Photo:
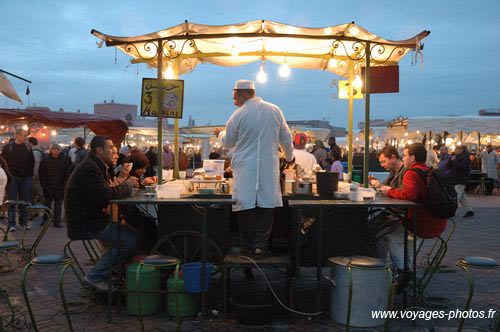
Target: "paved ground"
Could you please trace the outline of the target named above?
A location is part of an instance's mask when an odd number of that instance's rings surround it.
[[[439,309],[447,312],[463,308],[467,295],[467,286],[465,274],[453,265],[462,256],[478,255],[487,256],[500,260],[500,195],[485,197],[471,197],[476,216],[471,220],[462,219],[463,210],[459,210],[456,232],[450,241],[448,252],[443,263],[450,268],[451,273],[440,273],[433,279],[429,288],[431,295],[448,297],[453,301],[449,308]],[[222,319],[221,290],[210,299],[210,316],[206,318],[188,318],[182,322],[182,331],[338,331],[342,330],[331,321],[329,313],[329,286],[325,281],[322,302],[323,314],[314,319],[306,316],[297,316],[293,322],[284,310],[277,310],[273,324],[257,327],[241,326],[237,321],[234,313],[230,313],[227,320]],[[57,279],[58,269],[54,267],[32,268],[29,274],[28,290],[39,326],[41,331],[69,331],[64,317],[61,313],[57,287]],[[76,331],[139,331],[139,325],[136,318],[127,314],[123,309],[119,315],[113,308],[112,324],[107,324],[105,307],[93,301],[87,311],[81,314],[71,315]],[[474,269],[475,292],[471,307],[474,310],[500,310],[500,269],[490,271]],[[298,280],[294,280],[294,294],[296,307],[299,311],[314,312],[315,269],[305,269]],[[430,330],[433,326],[437,326],[437,331],[456,331],[457,321],[444,319],[432,321],[419,319],[414,329],[410,320],[394,319],[389,322],[390,331],[419,331]],[[21,264],[16,271],[0,275],[0,287],[7,291],[13,304],[23,306],[24,302],[20,289],[20,280]],[[65,229],[51,228],[41,244],[39,253],[60,253],[67,240]],[[246,282],[242,271],[237,271],[232,274],[231,285],[233,291],[243,290],[252,292],[265,289],[263,277],[256,275],[254,282]],[[175,331],[175,322],[170,320],[165,313],[145,319],[147,331]],[[65,280],[65,287],[69,301],[81,301],[81,289],[74,275],[69,271]],[[268,275],[272,285],[281,297],[285,299],[285,274],[281,271],[271,271]],[[467,326],[477,326],[488,328],[493,320],[486,319],[467,320]],[[40,228],[36,219],[33,223],[33,229],[27,233],[27,238],[32,239]],[[7,330],[18,331],[33,331],[30,325],[18,328],[8,327]],[[401,308],[401,297],[397,296],[394,301],[396,310]],[[0,313],[5,314],[8,310],[0,300]],[[19,258],[20,254],[10,254],[9,258],[14,262]],[[18,231],[13,237],[19,237],[22,233]],[[0,257],[0,262],[4,262],[5,257]],[[24,320],[20,315],[19,324]],[[424,249],[430,247],[428,242]],[[81,248],[77,251],[83,255]],[[325,268],[324,275],[329,272]]]

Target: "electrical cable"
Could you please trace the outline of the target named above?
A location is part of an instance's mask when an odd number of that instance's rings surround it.
[[[281,306],[287,310],[294,313],[306,316],[317,316],[323,314],[323,311],[311,313],[308,313],[295,310],[289,307],[282,302],[277,295],[271,285],[266,276],[260,267],[256,262],[256,261],[251,258],[247,256],[240,255],[236,255],[236,257],[244,259],[246,259],[252,263],[257,269],[264,278],[264,279],[272,293],[274,297]]]

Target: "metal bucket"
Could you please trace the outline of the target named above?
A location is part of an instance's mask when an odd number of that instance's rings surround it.
[[[352,268],[352,300],[349,326],[354,327],[374,327],[383,325],[386,320],[379,318],[372,318],[372,311],[382,311],[387,310],[389,299],[389,287],[387,270],[383,269],[364,269]],[[331,297],[331,306],[330,310],[332,319],[339,324],[346,325],[347,321],[347,316],[349,296],[349,276],[347,264],[353,257],[343,257],[329,257],[331,268],[331,280],[332,284]],[[355,256],[358,258],[364,258],[361,256]]]

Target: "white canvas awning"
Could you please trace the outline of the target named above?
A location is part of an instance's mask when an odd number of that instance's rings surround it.
[[[90,31],[109,46],[115,46],[133,58],[132,62],[145,62],[152,67],[157,67],[158,47],[160,40],[163,48],[163,54],[168,66],[170,61],[176,60],[179,75],[190,72],[200,63],[210,63],[222,66],[239,66],[253,62],[266,60],[281,64],[286,62],[289,67],[296,68],[326,70],[344,76],[348,69],[346,60],[363,60],[365,56],[365,42],[370,41],[372,66],[397,64],[400,59],[411,50],[420,50],[420,43],[430,32],[424,31],[406,40],[394,41],[384,39],[353,23],[348,23],[334,26],[317,28],[300,27],[264,20],[256,20],[243,23],[217,26],[198,24],[187,22],[159,31],[139,36],[129,37],[119,37],[105,34],[95,30]]]
[[[451,134],[455,134],[462,132],[467,134],[476,133],[480,133],[483,135],[500,135],[500,117],[490,116],[444,116],[440,117],[411,117],[404,120],[388,130],[388,136],[401,137],[406,132],[410,134],[418,131],[423,134],[430,131],[434,133],[442,133],[446,131]]]

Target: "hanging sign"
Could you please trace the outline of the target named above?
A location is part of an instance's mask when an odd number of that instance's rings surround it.
[[[167,118],[182,118],[183,110],[184,80],[176,80],[164,79],[162,81],[163,99],[161,105],[162,108],[160,112],[161,116]],[[158,117],[158,80],[155,78],[143,78],[141,101],[141,116],[148,117]]]
[[[399,92],[399,65],[393,65],[391,66],[378,66],[370,67],[370,94],[381,93],[395,93]],[[361,71],[362,80],[365,81],[365,72],[366,68],[362,66]],[[364,87],[363,92],[364,94]]]

